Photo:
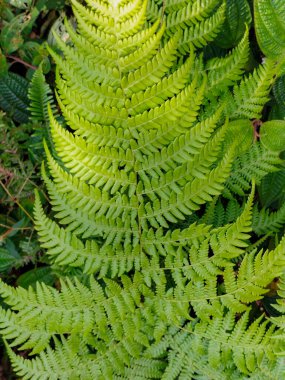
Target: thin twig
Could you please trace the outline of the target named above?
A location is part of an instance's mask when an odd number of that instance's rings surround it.
[[[163,0],[162,4],[162,8],[161,17],[160,28],[162,25],[164,16],[166,4],[165,0]]]
[[[13,62],[18,62],[34,70],[37,70],[38,68],[39,67],[30,64],[15,56],[7,55],[6,57],[10,59],[12,59],[15,61]]]
[[[32,217],[24,207],[19,203],[17,199],[15,199],[8,189],[0,179],[0,184],[4,190],[8,195],[11,199],[12,200],[16,203],[21,210],[27,215],[30,220],[34,222],[33,218]]]
[[[13,230],[17,231],[20,231],[33,230],[33,227],[13,227],[12,226]],[[0,227],[7,229],[9,229],[12,227],[9,225],[0,223]]]

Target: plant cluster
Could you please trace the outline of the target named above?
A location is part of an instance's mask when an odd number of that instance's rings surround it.
[[[39,239],[29,238],[33,251],[29,260],[40,267],[20,274],[16,281],[0,280],[0,331],[14,371],[22,379],[280,379],[285,376],[284,346],[285,278],[284,198],[285,96],[285,6],[282,0],[130,0],[86,0],[86,4],[72,0],[72,11],[77,22],[64,20],[64,29],[68,39],[54,32],[52,47],[45,47],[47,55],[31,79],[28,71],[25,78],[4,68],[5,85],[12,97],[2,107],[14,118],[15,124],[2,113],[3,136],[25,157],[24,175],[29,181],[13,185],[13,191],[27,191],[23,200],[29,204],[18,203],[26,214],[33,199],[29,189],[36,184],[33,220]],[[45,65],[52,60],[55,64],[56,106],[50,86],[44,80]],[[24,253],[1,267],[8,273],[27,262]],[[9,53],[8,25],[12,22],[7,20],[0,37],[1,47]],[[44,190],[28,166],[37,167],[42,158],[43,148],[45,153],[40,173],[45,185]],[[4,239],[5,249],[12,243],[16,251],[24,245],[25,234],[13,239]],[[22,89],[17,93],[6,81],[13,77]],[[14,51],[25,45],[26,26],[19,30],[23,42]],[[27,225],[24,218],[14,225],[21,228]],[[12,194],[7,183],[3,182],[6,194]],[[15,213],[8,196],[5,204]],[[9,150],[3,157],[12,164]],[[15,19],[20,19],[22,11],[16,11]],[[35,54],[28,65],[37,63]],[[20,83],[29,80],[28,87]]]

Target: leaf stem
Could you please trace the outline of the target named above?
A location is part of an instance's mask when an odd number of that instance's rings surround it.
[[[10,59],[14,60],[14,62],[18,62],[34,70],[37,70],[38,67],[30,64],[24,61],[18,57],[10,55],[5,56]]]
[[[29,213],[18,201],[14,196],[13,198],[13,196],[8,189],[0,179],[0,184],[1,186],[11,199],[12,200],[16,203],[21,210],[27,215],[30,220],[34,222],[32,217]]]

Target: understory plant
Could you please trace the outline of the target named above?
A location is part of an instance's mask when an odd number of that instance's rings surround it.
[[[48,193],[50,208],[47,215],[43,209],[40,195],[36,193],[34,218],[40,244],[59,279],[54,287],[38,281],[36,288],[14,288],[1,281],[0,292],[3,302],[0,311],[0,327],[13,368],[21,379],[279,379],[284,378],[284,298],[285,238],[267,249],[259,248],[267,233],[253,219],[256,188],[269,173],[278,172],[283,162],[280,157],[285,141],[285,122],[281,120],[261,123],[249,119],[259,119],[275,79],[281,72],[280,61],[268,58],[249,75],[243,75],[249,54],[248,27],[237,45],[228,55],[205,60],[198,50],[213,40],[221,30],[225,15],[225,2],[217,0],[198,1],[112,1],[90,0],[84,5],[72,0],[77,29],[65,21],[71,43],[66,44],[57,39],[61,52],[49,51],[56,64],[57,100],[65,121],[61,122],[50,106],[50,139],[44,143],[46,159],[42,166],[42,176]],[[262,302],[275,286],[278,290],[278,300],[272,306],[274,316],[263,313]],[[32,109],[34,115],[39,114],[35,100]]]

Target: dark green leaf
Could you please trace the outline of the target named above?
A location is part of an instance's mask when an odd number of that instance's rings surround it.
[[[5,111],[11,115],[14,120],[20,123],[26,123],[29,119],[29,112],[28,110],[29,102],[27,94],[29,82],[23,77],[14,73],[10,72],[4,77],[0,78],[0,107]]]
[[[43,282],[48,285],[53,285],[55,279],[50,268],[51,267],[41,267],[39,268],[35,268],[29,271],[28,271],[21,275],[19,277],[17,280],[17,284],[22,287],[27,288],[30,286],[35,286],[37,281]]]
[[[254,16],[255,30],[258,43],[263,53],[269,57],[274,58],[279,58],[285,55],[285,2],[282,0],[254,0]]]
[[[0,271],[2,272],[12,267],[17,261],[9,252],[8,250],[4,248],[0,248]]]
[[[283,170],[273,173],[269,173],[262,181],[259,187],[258,186],[259,196],[263,207],[267,208],[281,196],[284,196],[285,192],[285,170]]]
[[[218,46],[225,48],[230,48],[236,46],[243,36],[245,32],[246,25],[250,25],[252,18],[250,8],[247,0],[227,0],[226,13],[226,17],[224,25],[221,32],[216,39],[215,42]]]

